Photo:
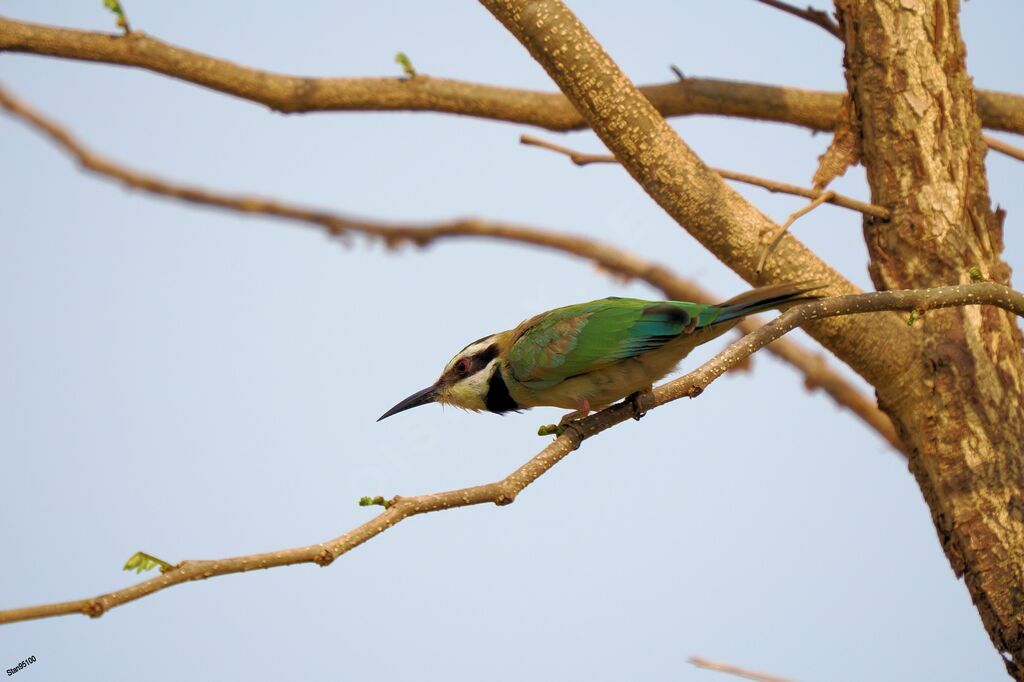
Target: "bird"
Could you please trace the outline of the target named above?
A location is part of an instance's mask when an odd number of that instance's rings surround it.
[[[431,402],[451,405],[472,411],[502,414],[543,406],[571,409],[560,421],[562,426],[624,398],[630,399],[652,389],[653,383],[670,373],[694,348],[721,335],[749,315],[775,308],[784,309],[821,296],[813,293],[826,285],[815,280],[755,288],[716,305],[671,300],[661,301],[611,297],[553,309],[539,314],[508,330],[486,336],[466,345],[446,365],[436,382],[400,401],[376,421]]]

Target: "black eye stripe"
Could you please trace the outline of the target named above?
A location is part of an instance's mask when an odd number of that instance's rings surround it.
[[[472,357],[472,365],[475,367],[480,368],[484,367],[497,356],[498,350],[496,344],[492,344]]]
[[[496,343],[470,356],[466,356],[457,361],[453,367],[452,372],[456,377],[461,378],[473,375],[484,369],[498,354],[498,349]],[[463,364],[465,360],[466,371],[462,372],[459,368]]]

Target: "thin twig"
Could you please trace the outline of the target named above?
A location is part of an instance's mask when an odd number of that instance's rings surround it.
[[[715,301],[715,297],[691,281],[675,275],[669,268],[646,260],[625,250],[587,238],[517,225],[474,219],[419,226],[403,226],[362,220],[255,196],[232,196],[171,182],[127,168],[92,152],[62,128],[0,88],[0,105],[44,133],[73,156],[83,168],[154,194],[250,214],[262,214],[319,226],[332,236],[343,236],[350,231],[384,241],[391,249],[407,242],[422,247],[442,239],[465,237],[493,238],[545,247],[590,260],[606,270],[623,277],[643,280],[673,300]],[[805,384],[809,389],[820,387],[839,405],[850,410],[875,430],[899,452],[904,450],[890,419],[878,409],[874,402],[823,362],[820,355],[809,352],[793,342],[784,340],[771,346],[769,351],[803,372]],[[748,333],[760,323],[755,319],[745,319],[738,327]]]
[[[823,203],[827,202],[835,196],[834,192],[830,190],[826,190],[808,204],[800,209],[792,213],[780,227],[763,250],[756,268],[756,272],[761,273],[767,259],[770,254],[788,231],[791,225],[799,218],[812,211]]]
[[[756,682],[793,682],[788,678],[784,678],[721,662],[712,661],[701,657],[693,656],[688,660],[691,664],[697,667],[724,673],[752,680]]]
[[[582,115],[561,93],[524,90],[433,77],[420,73],[414,78],[315,78],[271,73],[192,51],[162,41],[137,30],[126,36],[53,27],[0,17],[0,50],[137,67],[256,102],[285,113],[317,111],[434,111],[525,124],[560,132],[587,127]],[[712,114],[788,123],[822,131],[832,131],[844,94],[712,79],[687,78],[683,84],[674,82],[644,86],[641,91],[663,116]],[[1024,96],[978,89],[977,104],[984,127],[1024,134]]]
[[[1019,148],[1001,140],[988,135],[983,135],[983,138],[989,148],[1002,153],[1018,160],[1024,161],[1024,149]]]
[[[576,150],[527,134],[520,135],[520,144],[527,146],[534,146],[561,154],[567,156],[572,162],[578,166],[583,166],[594,163],[605,164],[619,164],[618,160],[612,154],[597,154],[587,153]]]
[[[803,19],[822,28],[832,35],[841,39],[838,24],[829,16],[827,12],[809,6],[803,9],[793,6],[779,0],[757,0],[758,2],[780,10]]]
[[[505,478],[493,483],[432,494],[392,498],[378,516],[350,531],[323,543],[270,552],[213,560],[193,560],[181,562],[160,575],[127,588],[90,598],[0,611],[0,624],[77,613],[97,617],[113,608],[175,585],[189,581],[271,567],[307,563],[327,566],[339,557],[411,516],[453,508],[489,503],[504,505],[512,503],[518,494],[586,440],[622,422],[683,397],[697,397],[716,379],[756,351],[811,320],[862,313],[899,310],[910,311],[983,304],[996,306],[1024,317],[1024,294],[995,283],[979,283],[930,289],[878,292],[824,298],[795,307],[730,345],[695,370],[635,399],[617,403],[593,415],[572,423],[551,443]]]
[[[723,178],[761,187],[771,192],[791,194],[836,205],[887,221],[892,216],[886,208],[867,203],[830,191],[817,190],[719,168],[710,168]],[[538,147],[567,156],[575,165],[582,166],[592,163],[619,163],[616,158],[609,154],[593,154],[581,152],[525,133],[520,138],[521,144]]]
[[[760,186],[774,193],[783,193],[801,196],[810,199],[817,199],[826,193],[824,191],[757,177],[718,168],[711,168],[723,178]],[[825,200],[826,202],[852,210],[886,221],[891,218],[891,213],[884,207],[864,202],[836,193],[832,193],[832,197]]]

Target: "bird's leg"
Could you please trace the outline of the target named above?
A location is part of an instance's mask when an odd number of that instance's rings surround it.
[[[560,436],[571,423],[584,418],[590,413],[591,409],[589,400],[585,399],[581,399],[578,403],[578,409],[563,416],[558,425],[547,425],[541,426],[538,430],[538,435],[544,436],[549,435]]]
[[[578,409],[563,416],[558,425],[563,428],[571,422],[584,418],[589,414],[591,410],[589,400],[585,398],[579,400],[578,405]]]
[[[634,419],[638,421],[646,414],[646,410],[642,406],[642,402],[653,401],[653,385],[631,394],[624,399],[624,402],[628,403],[632,406],[634,413]]]

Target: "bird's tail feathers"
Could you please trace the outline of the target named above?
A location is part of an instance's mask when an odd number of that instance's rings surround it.
[[[807,280],[805,281],[766,286],[750,290],[717,305],[722,310],[715,320],[715,324],[733,320],[767,310],[775,309],[784,310],[797,304],[820,298],[822,294],[812,293],[829,286],[821,280]]]

